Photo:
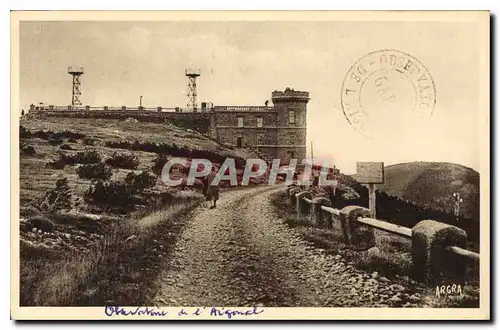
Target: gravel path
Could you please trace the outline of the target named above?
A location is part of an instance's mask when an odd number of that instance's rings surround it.
[[[392,283],[388,280],[353,268],[339,255],[329,255],[303,241],[297,233],[276,217],[269,202],[269,195],[284,187],[264,187],[230,192],[222,194],[217,209],[209,209],[205,206],[196,209],[176,244],[172,255],[166,263],[164,272],[159,276],[159,289],[152,304],[166,306],[257,306],[275,307],[297,306],[306,307],[322,306],[363,307],[416,306],[420,296],[408,292],[404,286]]]

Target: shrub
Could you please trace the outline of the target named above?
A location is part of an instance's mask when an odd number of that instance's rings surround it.
[[[127,184],[116,182],[103,182],[102,179],[94,182],[84,194],[84,200],[88,203],[96,206],[104,210],[111,211],[127,212],[132,210],[136,198]]]
[[[115,141],[107,142],[106,146],[110,148],[117,148],[138,151],[150,152],[160,154],[166,154],[174,157],[189,158],[196,158],[207,159],[214,163],[222,164],[226,157],[225,157],[215,152],[197,149],[191,149],[185,146],[184,147],[180,147],[173,142],[172,145],[164,143],[154,143],[148,142],[142,143],[136,140],[132,143],[125,141]],[[237,167],[244,167],[245,163],[244,159],[240,157],[236,157],[235,160]]]
[[[55,226],[53,222],[44,216],[42,215],[36,215],[34,216],[29,218],[27,222],[28,227],[32,229],[33,228],[41,229],[42,231],[47,232],[53,232]]]
[[[48,140],[48,142],[49,144],[54,146],[62,144],[64,141],[62,139],[56,138],[52,138]]]
[[[157,178],[153,175],[146,171],[143,171],[138,175],[133,172],[128,173],[125,179],[125,182],[133,192],[141,192],[146,189],[153,187],[156,183]]]
[[[85,145],[94,146],[95,144],[95,140],[88,138],[84,138],[83,140],[83,144]]]
[[[60,157],[60,161],[68,165],[81,164],[91,164],[98,163],[102,160],[100,155],[97,151],[93,150],[90,151],[80,152],[74,155],[70,155],[62,153],[63,152],[59,153]]]
[[[168,157],[164,154],[160,154],[153,160],[151,161],[155,164],[153,164],[152,169],[153,173],[157,175],[161,175],[162,170],[164,166],[167,162],[168,161]]]
[[[130,149],[131,145],[128,141],[109,141],[105,143],[105,145],[106,147],[118,149]]]
[[[74,155],[70,155],[60,152],[59,155],[60,158],[59,158],[58,162],[67,165],[74,165],[76,162],[76,160]]]
[[[134,209],[134,205],[143,203],[141,197],[139,196],[143,191],[145,189],[153,187],[156,183],[156,177],[145,171],[144,171],[137,175],[133,172],[128,173],[124,182],[103,182],[103,180],[94,181],[84,195],[84,200],[88,203],[107,211],[128,212]]]
[[[74,150],[71,146],[67,144],[64,144],[60,146],[60,149],[63,150]]]
[[[21,125],[20,128],[19,135],[20,133],[20,138],[30,138],[31,136],[30,130],[29,132],[25,127]]]
[[[112,157],[106,160],[106,164],[110,166],[115,168],[132,169],[136,169],[140,163],[138,157],[132,154],[123,154],[115,152],[116,153],[113,153]]]
[[[28,146],[23,146],[21,149],[21,154],[26,155],[27,155],[31,156],[36,154],[36,151],[33,146],[26,145]]]
[[[67,164],[60,160],[54,160],[56,161],[48,162],[46,165],[47,168],[58,169],[64,169],[64,168],[66,165]]]
[[[142,143],[136,140],[130,147],[131,150],[137,150],[137,151],[141,150],[141,151],[157,153],[161,152],[163,144],[159,144],[152,142],[146,142]]]
[[[81,139],[85,137],[85,135],[80,133],[73,132],[67,131],[56,132],[50,131],[44,131],[42,130],[31,132],[21,125],[20,128],[20,137],[28,139],[31,138],[39,138],[45,140],[58,140],[66,138],[73,139]]]
[[[77,172],[79,177],[85,179],[91,179],[108,180],[112,175],[111,170],[105,164],[101,163],[96,163],[98,164],[85,164],[81,166],[78,167]]]
[[[72,197],[71,189],[70,189],[67,178],[63,178],[56,181],[56,187],[45,194],[43,200],[40,204],[40,208],[43,210],[48,210],[52,211],[61,210],[67,210],[71,209],[72,205],[71,199]]]
[[[85,137],[85,135],[81,133],[72,132],[65,130],[66,131],[58,132],[57,132],[53,134],[60,138],[77,139],[81,139]]]
[[[77,140],[72,138],[71,138],[66,141],[69,143],[77,143]]]
[[[98,163],[102,160],[100,155],[97,151],[93,150],[86,152],[78,152],[76,156],[77,156],[77,163],[86,164]]]

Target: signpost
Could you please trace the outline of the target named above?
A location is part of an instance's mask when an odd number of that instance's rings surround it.
[[[384,162],[357,162],[357,173],[356,180],[360,183],[368,184],[369,194],[369,208],[371,213],[374,218],[376,218],[376,205],[375,184],[379,184],[384,183]]]

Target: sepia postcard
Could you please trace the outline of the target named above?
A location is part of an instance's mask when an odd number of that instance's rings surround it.
[[[15,11],[11,15],[11,317],[16,320],[69,320],[73,319],[130,320],[490,320],[490,15],[489,11],[114,11]]]

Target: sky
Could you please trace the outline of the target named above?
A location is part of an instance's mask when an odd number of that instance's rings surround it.
[[[345,173],[355,173],[357,161],[383,161],[386,165],[414,161],[445,161],[479,169],[479,133],[480,73],[479,50],[481,43],[477,26],[469,22],[358,22],[340,21],[224,22],[204,21],[149,22],[143,21],[101,22],[97,21],[20,22],[20,106],[27,109],[31,103],[66,105],[71,103],[71,77],[67,72],[68,66],[84,66],[81,102],[93,106],[138,106],[141,94],[145,107],[187,107],[187,81],[183,70],[192,67],[202,69],[198,81],[198,102],[209,101],[217,105],[263,105],[271,96],[271,92],[288,87],[310,92],[307,117],[307,143],[309,156],[311,140],[314,146],[314,155],[335,164]],[[412,55],[426,67],[434,82],[436,102],[431,119],[411,122],[411,127],[384,124],[370,139],[363,136],[351,126],[344,116],[340,97],[343,82],[351,66],[364,55],[381,49],[396,49]]]

